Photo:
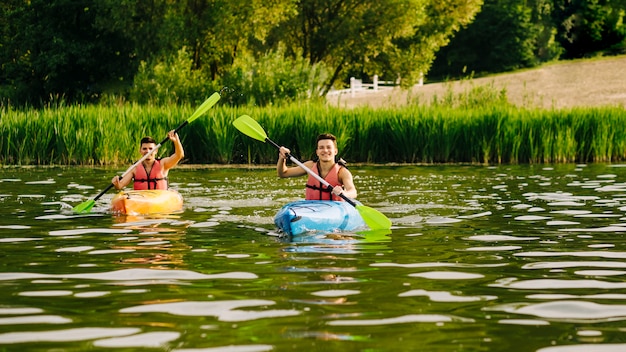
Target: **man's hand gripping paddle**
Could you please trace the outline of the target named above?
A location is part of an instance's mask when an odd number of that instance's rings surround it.
[[[385,215],[374,209],[357,203],[343,194],[339,196],[356,208],[366,224],[373,230],[388,230],[391,226],[391,222]],[[233,125],[242,133],[252,138],[263,142],[267,142],[280,150],[280,146],[268,138],[262,127],[253,119],[247,115],[242,115],[233,122]],[[287,156],[291,161],[305,170],[308,174],[313,176],[327,188],[327,189],[332,190],[332,186],[325,180],[315,173],[294,157],[290,155]]]
[[[199,117],[207,111],[219,101],[220,97],[219,93],[215,92],[199,107],[196,110],[191,116],[177,127],[174,131],[176,133],[185,126]],[[111,183],[95,197],[78,205],[73,208],[73,211],[77,213],[89,213],[96,201],[112,188],[113,184]],[[139,160],[125,171],[120,178],[122,178],[140,164],[152,153],[169,140],[169,138],[167,137],[157,144],[153,150],[146,154]]]

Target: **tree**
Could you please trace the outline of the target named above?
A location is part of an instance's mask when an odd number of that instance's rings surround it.
[[[620,44],[624,45],[626,34],[626,26],[624,22],[626,15],[626,1],[596,0],[555,0],[556,7],[555,20],[559,29],[559,41],[566,51],[565,58],[578,58],[598,51],[610,49],[614,45]]]
[[[555,42],[556,30],[551,18],[553,6],[550,0],[536,0],[532,1],[524,0],[486,0],[481,11],[477,15],[475,21],[466,28],[457,33],[448,46],[444,47],[439,51],[431,72],[433,77],[457,77],[474,73],[499,72],[534,66],[541,62],[552,60],[558,57],[561,53],[560,46]]]
[[[55,1],[33,0],[28,2],[18,1],[6,2],[2,8],[3,16],[6,20],[3,30],[3,37],[9,39],[0,51],[0,58],[3,62],[0,80],[2,92],[14,102],[37,104],[43,101],[53,99],[64,99],[70,101],[86,101],[96,97],[106,86],[130,78],[134,69],[128,65],[132,44],[125,39],[124,34],[97,27],[96,22],[100,12],[104,10],[97,0],[61,0]]]
[[[409,83],[413,83],[430,70],[436,54],[442,46],[446,45],[457,31],[473,22],[476,15],[483,4],[482,0],[470,0],[464,1],[452,0],[438,1],[434,0],[427,3],[425,7],[426,18],[419,26],[414,26],[415,32],[410,37],[397,39],[398,49],[390,61],[391,67],[397,67],[395,70],[401,73],[408,73],[410,78]]]
[[[293,0],[185,0],[181,1],[173,1],[170,5],[167,17],[175,30],[178,46],[175,50],[185,47],[189,48],[192,54],[195,69],[208,71],[213,79],[217,79],[224,74],[233,63],[239,51],[263,44],[269,31],[279,22],[294,11]],[[268,47],[262,47],[261,55],[267,51]]]
[[[420,74],[428,69],[435,51],[447,41],[452,32],[470,21],[480,6],[482,0],[389,0],[385,1],[371,0],[299,0],[297,4],[297,14],[280,24],[276,31],[285,33],[282,38],[292,53],[301,52],[312,64],[323,62],[332,72],[326,86],[326,92],[338,81],[347,80],[347,73],[377,74],[392,79],[401,77],[406,85],[411,84],[419,79]]]

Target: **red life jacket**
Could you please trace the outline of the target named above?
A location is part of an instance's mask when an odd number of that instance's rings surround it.
[[[163,174],[163,170],[159,159],[156,159],[150,171],[150,175],[148,175],[143,163],[139,165],[135,168],[134,182],[133,186],[135,190],[143,190],[154,189],[167,190],[168,188],[167,178]]]
[[[324,185],[311,175],[309,175],[306,186],[305,200],[330,200],[343,201],[342,198],[332,194],[331,190],[328,190]],[[338,178],[338,172],[343,167],[336,162],[323,180],[327,181],[333,187],[340,185]],[[319,161],[311,169],[314,173],[319,175]]]

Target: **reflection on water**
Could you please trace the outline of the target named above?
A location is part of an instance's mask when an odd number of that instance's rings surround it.
[[[0,168],[0,251],[2,255],[0,280],[0,350],[101,350],[106,349],[196,351],[343,350],[514,351],[626,351],[622,338],[626,316],[626,241],[626,169],[621,165],[439,166],[353,167],[361,202],[386,214],[393,221],[393,230],[350,233],[314,233],[289,239],[275,230],[272,216],[285,203],[302,197],[304,179],[276,179],[274,169],[177,169],[172,185],[185,197],[185,212],[169,216],[112,216],[107,210],[112,194],[103,195],[90,214],[74,214],[71,207],[94,196],[105,187],[114,171],[85,168]]]

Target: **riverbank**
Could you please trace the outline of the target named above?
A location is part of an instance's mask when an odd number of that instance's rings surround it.
[[[583,108],[572,110],[556,110],[533,108],[519,109],[497,101],[484,103],[469,99],[464,107],[433,106],[427,107],[412,105],[389,109],[362,109],[358,110],[330,108],[321,104],[304,104],[272,109],[250,108],[245,111],[224,107],[211,110],[211,117],[195,120],[193,127],[184,130],[182,137],[187,164],[275,164],[276,150],[242,134],[231,125],[234,118],[244,113],[254,117],[273,139],[293,150],[296,156],[305,159],[315,154],[313,142],[320,131],[329,131],[338,137],[338,147],[344,157],[352,163],[513,163],[620,162],[626,160],[626,115],[623,108]],[[5,136],[0,143],[0,164],[15,165],[123,165],[133,163],[137,156],[136,141],[146,134],[145,126],[150,126],[150,135],[166,135],[168,127],[176,125],[190,115],[189,107],[123,106],[72,106],[30,111],[9,111],[0,123],[0,134]],[[160,152],[162,156],[171,153],[171,145],[165,144]],[[128,128],[119,130],[121,124]],[[114,139],[111,131],[117,131]]]
[[[396,107],[419,104],[429,104],[435,99],[440,99],[452,91],[456,95],[465,93],[477,87],[487,87],[498,91],[505,90],[508,101],[518,106],[542,108],[557,108],[616,106],[626,108],[626,81],[623,77],[623,72],[626,72],[626,54],[622,56],[551,63],[537,68],[509,73],[473,79],[440,83],[428,83],[421,86],[415,86],[408,90],[397,88],[376,91],[368,90],[357,92],[353,96],[349,93],[338,96],[330,96],[326,99],[331,105],[349,108],[368,106],[373,108],[388,107]]]

